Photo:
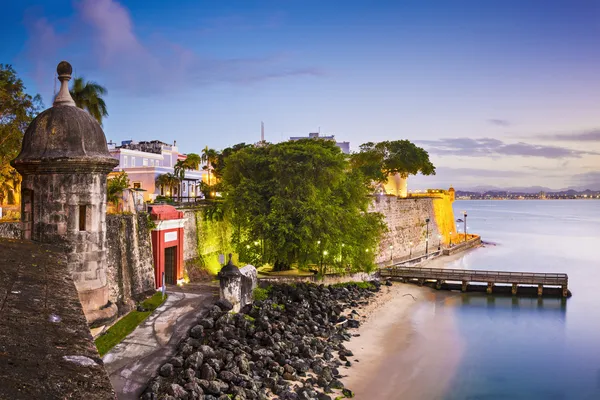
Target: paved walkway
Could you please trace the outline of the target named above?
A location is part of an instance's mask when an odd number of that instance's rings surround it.
[[[200,314],[218,299],[218,287],[210,284],[190,284],[182,288],[174,287],[167,289],[168,299],[151,315],[120,343],[103,357],[106,369],[119,400],[138,399],[151,378],[162,364],[174,355],[177,345],[197,319]]]

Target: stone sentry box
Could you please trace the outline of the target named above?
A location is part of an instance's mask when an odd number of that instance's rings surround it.
[[[117,311],[116,306],[108,301],[106,242],[106,193],[107,175],[119,162],[109,154],[104,133],[98,122],[87,112],[77,107],[69,94],[68,82],[71,78],[72,66],[63,60],[57,67],[58,78],[61,82],[61,87],[52,107],[39,114],[31,123],[24,136],[20,155],[11,163],[22,176],[22,232],[24,239],[60,245],[66,250],[68,265],[87,319],[91,325],[103,323],[113,318]]]
[[[251,265],[247,265],[240,269],[232,263],[232,255],[228,254],[229,259],[228,264],[222,268],[218,275],[220,283],[220,298],[227,300],[233,305],[233,312],[239,312],[245,306],[252,303],[253,290],[257,287],[257,272],[255,267]]]

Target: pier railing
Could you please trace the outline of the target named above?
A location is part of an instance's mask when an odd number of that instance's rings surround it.
[[[520,284],[545,285],[553,285],[560,286],[568,284],[568,275],[564,273],[542,273],[520,272],[491,271],[479,270],[444,269],[438,268],[424,268],[397,267],[381,269],[380,273],[382,277],[397,277],[417,279],[424,279],[454,281],[463,281],[489,283],[489,282],[511,284],[516,283]]]
[[[512,285],[512,293],[517,295],[518,285],[532,285],[538,287],[538,295],[542,295],[544,286],[559,286],[562,290],[562,294],[565,298],[569,295],[568,288],[568,275],[564,273],[542,273],[474,270],[430,268],[399,267],[393,267],[380,269],[380,277],[385,278],[396,279],[406,282],[416,279],[421,286],[426,281],[436,280],[436,288],[440,289],[445,285],[447,281],[462,282],[462,291],[469,291],[469,283],[483,283],[487,284],[487,293],[492,293],[495,284],[507,284]]]

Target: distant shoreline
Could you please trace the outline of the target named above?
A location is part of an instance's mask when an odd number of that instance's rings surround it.
[[[553,201],[576,200],[584,200],[582,201],[591,200],[600,200],[600,197],[593,197],[595,198],[589,197],[591,198],[552,198],[548,199],[548,198],[544,199],[538,198],[524,198],[520,199],[514,198],[456,198],[456,200],[482,201],[530,201],[534,200]]]

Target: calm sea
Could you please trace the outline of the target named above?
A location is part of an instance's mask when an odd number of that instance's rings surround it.
[[[454,208],[456,218],[462,218],[462,210],[468,211],[467,225],[470,232],[481,234],[483,240],[497,244],[474,250],[447,267],[456,268],[543,272],[564,272],[569,274],[569,288],[574,295],[567,300],[556,299],[518,298],[449,292],[435,292],[435,305],[433,313],[431,303],[421,305],[414,315],[414,330],[435,328],[435,319],[446,320],[451,316],[462,348],[458,369],[447,372],[453,375],[445,399],[473,399],[484,400],[507,399],[548,400],[557,399],[600,399],[600,201],[566,200],[562,201],[455,201]]]

